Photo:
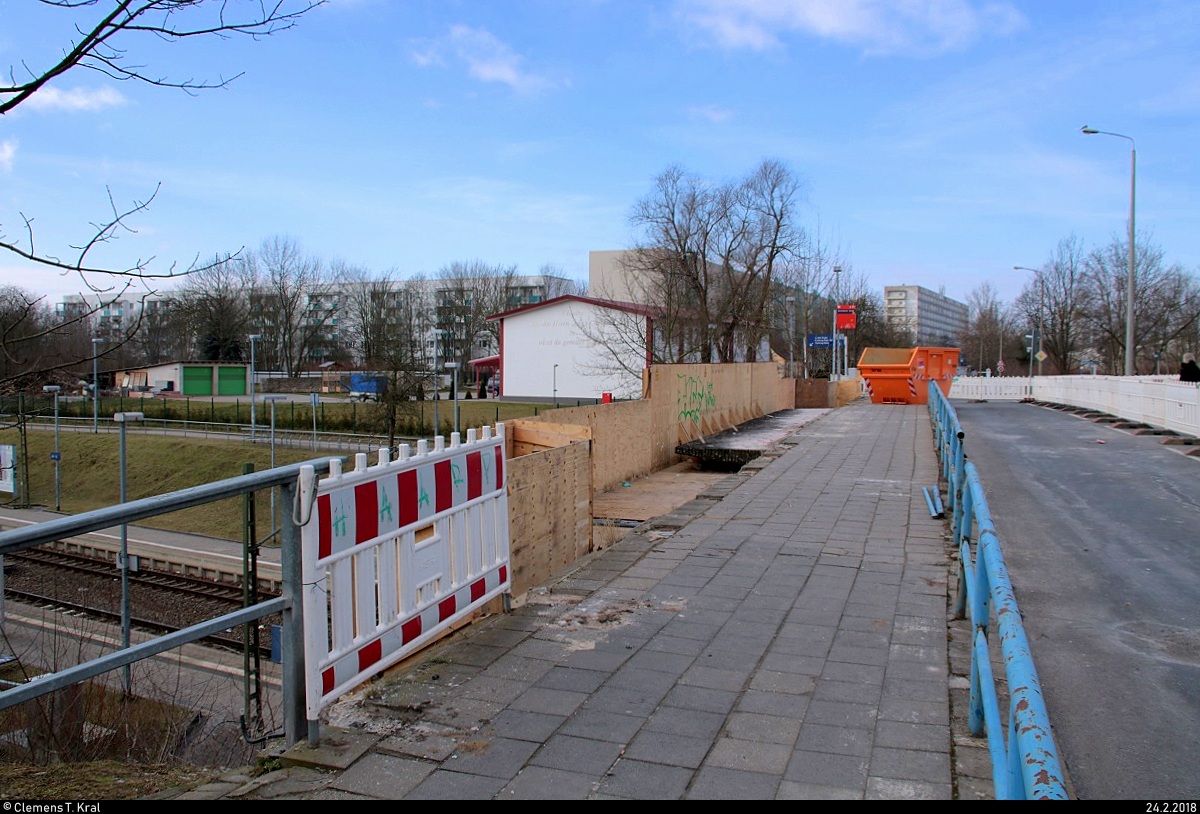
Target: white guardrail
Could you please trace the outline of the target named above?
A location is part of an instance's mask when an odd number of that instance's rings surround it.
[[[949,399],[990,400],[1029,400],[1080,407],[1190,436],[1200,437],[1200,389],[1195,384],[1179,382],[1177,376],[1142,376],[1138,377],[1084,375],[1076,376],[996,377],[957,377],[951,384]]]

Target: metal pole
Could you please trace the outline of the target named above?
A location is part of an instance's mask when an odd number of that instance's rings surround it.
[[[433,437],[437,439],[438,433],[438,380],[442,375],[442,370],[438,365],[438,346],[442,341],[442,329],[434,327],[433,332]]]
[[[260,334],[249,334],[250,348],[250,385],[251,407],[251,430],[250,437],[253,444],[256,439],[256,385],[255,362],[255,344],[262,338]]]
[[[1102,134],[1126,140],[1131,144],[1130,173],[1130,200],[1128,258],[1126,305],[1125,355],[1124,373],[1127,377],[1135,375],[1135,311],[1134,304],[1136,259],[1135,246],[1136,231],[1135,225],[1136,161],[1136,143],[1132,137],[1118,133],[1096,130],[1085,125],[1080,129],[1083,134]]]
[[[124,521],[121,525],[120,551],[121,607],[121,637],[123,650],[130,647],[130,632],[129,563],[127,525]],[[128,421],[139,421],[144,419],[144,415],[139,412],[115,413],[112,419],[120,425],[119,446],[119,475],[120,503],[124,504],[127,500],[126,455],[126,426]],[[130,664],[124,664],[123,669],[124,692],[129,696],[132,692]]]
[[[121,601],[121,639],[123,648],[128,648],[130,644],[130,618],[128,588],[128,549],[127,524],[122,523],[121,531],[120,553],[121,557],[120,568],[122,596]],[[120,425],[120,503],[127,502],[126,456],[126,426],[123,421]],[[129,665],[124,665],[123,670],[124,691],[127,695],[131,694],[131,674]]]
[[[61,458],[60,441],[59,410],[59,395],[56,389],[54,393],[55,440],[55,507],[56,511],[61,511]]]
[[[829,347],[829,381],[832,382],[839,378],[838,371],[838,299],[839,295],[838,288],[838,277],[841,273],[841,266],[836,264],[833,268],[833,347]]]
[[[802,327],[802,358],[803,376],[806,380],[809,376],[809,365],[807,357],[807,350],[808,344],[807,340],[808,334],[808,312],[809,306],[806,296],[804,307],[802,311],[803,326]]]
[[[1135,203],[1136,171],[1136,152],[1131,138],[1131,164],[1128,266],[1126,328],[1126,358],[1125,371],[1127,376],[1132,376],[1136,374],[1134,338],[1135,315],[1134,302],[1135,280]]]
[[[290,511],[281,533],[280,547],[282,591],[286,604],[282,614],[281,648],[283,697],[282,712],[286,746],[295,745],[306,732],[311,747],[319,745],[319,720],[306,720],[303,612],[303,572],[300,531]],[[293,504],[297,489],[296,482],[290,481],[280,486],[282,503],[289,506]],[[300,492],[304,499],[309,499],[308,488]]]
[[[557,370],[558,364],[554,364],[552,371],[552,382],[554,406],[558,408],[557,389],[557,385],[556,381],[557,377]]]
[[[1044,337],[1044,281],[1041,273],[1039,270],[1037,277],[1039,292],[1038,323],[1038,340],[1037,369],[1039,377],[1043,375]]]
[[[43,387],[43,391],[53,394],[54,412],[55,444],[53,457],[55,472],[55,511],[61,511],[61,488],[60,465],[61,459],[60,442],[59,397],[60,385],[47,385]]]
[[[270,465],[273,470],[276,466],[275,451],[275,431],[276,427],[275,406],[276,400],[272,398],[271,403],[270,450]],[[272,539],[274,539],[278,527],[277,523],[276,494],[277,488],[270,489],[271,535]]]
[[[459,411],[458,375],[458,366],[456,364],[453,370],[454,404],[454,432],[460,432]]]
[[[790,296],[786,298],[789,308],[789,322],[788,331],[789,345],[788,378],[795,378],[794,361],[795,339],[795,297]]]
[[[93,396],[93,432],[98,434],[98,401],[99,397],[98,378],[98,345],[102,340],[94,336],[92,340],[93,348],[93,380],[92,384]]]

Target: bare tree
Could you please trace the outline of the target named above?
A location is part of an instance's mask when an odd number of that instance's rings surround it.
[[[342,323],[345,328],[353,360],[369,369],[378,369],[393,328],[392,304],[397,292],[398,284],[394,277],[394,271],[390,271],[379,277],[372,276],[365,269],[357,267],[343,267],[339,274],[343,282]]]
[[[1077,370],[1084,353],[1092,353],[1084,315],[1088,309],[1090,281],[1085,266],[1086,258],[1082,242],[1074,234],[1059,241],[1050,260],[1025,285],[1013,307],[1023,327],[1031,334],[1040,334],[1040,348],[1048,357],[1038,371],[1052,374],[1070,373]]]
[[[263,337],[263,370],[272,367],[290,376],[297,376],[307,361],[314,361],[326,350],[329,340],[328,331],[339,308],[336,280],[331,271],[318,259],[303,253],[297,242],[287,237],[277,236],[265,241],[257,252],[239,258],[244,274],[254,283],[251,295],[252,325]]]
[[[492,265],[476,260],[467,262],[455,261],[440,269],[436,283],[435,304],[437,327],[446,337],[444,361],[457,361],[461,366],[462,375],[466,375],[468,364],[484,336],[488,334],[491,344],[499,345],[499,326],[487,319],[493,314],[506,310],[510,305],[510,298],[518,279],[516,266]]]
[[[538,273],[542,278],[545,291],[545,299],[551,299],[565,295],[586,296],[588,292],[587,280],[581,279],[571,279],[566,277],[565,272],[559,267],[548,263],[541,266]]]
[[[835,306],[835,288],[839,278],[834,270],[851,267],[838,246],[826,239],[818,217],[816,226],[805,235],[798,251],[786,257],[779,269],[780,284],[795,298],[796,337],[801,349],[796,358],[798,374],[806,378],[822,367],[829,369],[829,351],[807,348],[807,334],[824,334],[832,330]],[[862,346],[891,346],[893,331],[885,324],[863,329],[859,333],[871,332],[875,339]],[[860,314],[860,323],[866,312],[864,301],[864,310]],[[878,313],[882,316],[884,312],[880,303]]]
[[[188,349],[193,351],[198,358],[215,361],[241,361],[247,357],[247,345],[250,328],[250,300],[254,280],[249,268],[241,260],[226,256],[216,258],[204,269],[190,276],[186,285],[179,294],[177,312],[189,336]]]
[[[1175,337],[1184,335],[1196,320],[1195,282],[1178,264],[1166,265],[1162,248],[1141,239],[1137,248],[1133,295],[1134,307],[1134,371],[1150,372],[1154,367],[1153,356]],[[1085,320],[1104,367],[1113,371],[1120,369],[1125,355],[1125,325],[1128,282],[1128,243],[1115,238],[1108,245],[1094,249],[1083,262],[1086,277]]]
[[[962,363],[980,371],[997,369],[997,363],[1004,359],[1005,335],[1004,307],[994,285],[988,280],[972,290],[967,297],[967,304],[969,309],[968,326],[965,334],[960,338]]]
[[[655,179],[652,192],[636,203],[630,220],[640,236],[626,260],[623,290],[592,292],[596,296],[632,300],[658,309],[656,353],[664,362],[754,360],[776,322],[775,283],[788,258],[802,253],[804,234],[795,221],[799,182],[783,164],[768,159],[744,180],[714,185],[673,165]]]
[[[175,79],[154,73],[134,57],[140,42],[150,46],[200,38],[243,36],[259,39],[289,28],[325,0],[276,0],[263,3],[236,3],[220,0],[38,0],[52,12],[61,12],[73,30],[57,59],[40,66],[24,59],[10,66],[0,85],[0,116],[13,111],[40,92],[79,69],[92,71],[116,81],[133,81],[192,93],[228,86],[238,75],[211,79]],[[142,257],[117,265],[94,259],[102,247],[133,231],[131,220],[148,209],[158,192],[157,187],[144,199],[120,205],[109,195],[109,212],[87,227],[80,238],[61,249],[42,247],[36,239],[33,216],[20,211],[14,219],[19,227],[6,229],[0,219],[0,250],[19,257],[38,268],[77,274],[82,291],[103,295],[90,301],[112,301],[134,295],[131,282],[178,277],[207,267],[197,259],[183,266],[178,263],[158,264],[153,256]],[[61,362],[62,368],[77,365],[91,358],[91,347],[84,357]],[[118,353],[124,341],[106,346],[105,354]],[[74,314],[73,319],[83,321],[91,314]],[[19,32],[7,32],[17,42]]]

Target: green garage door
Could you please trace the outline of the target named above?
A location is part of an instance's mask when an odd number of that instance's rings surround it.
[[[247,395],[247,369],[243,366],[218,366],[217,384],[218,390],[217,395],[230,396]]]
[[[195,396],[212,396],[212,366],[183,366],[183,384],[182,391],[184,395]]]

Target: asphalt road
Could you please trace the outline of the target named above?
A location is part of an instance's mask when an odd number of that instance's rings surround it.
[[[1060,753],[1075,792],[1080,800],[1119,799],[1161,801],[1200,800],[1200,534],[1200,458],[1189,457],[1151,435],[1139,436],[1057,410],[1023,403],[954,401],[965,434],[964,449],[978,470],[996,526],[1034,657]]]

